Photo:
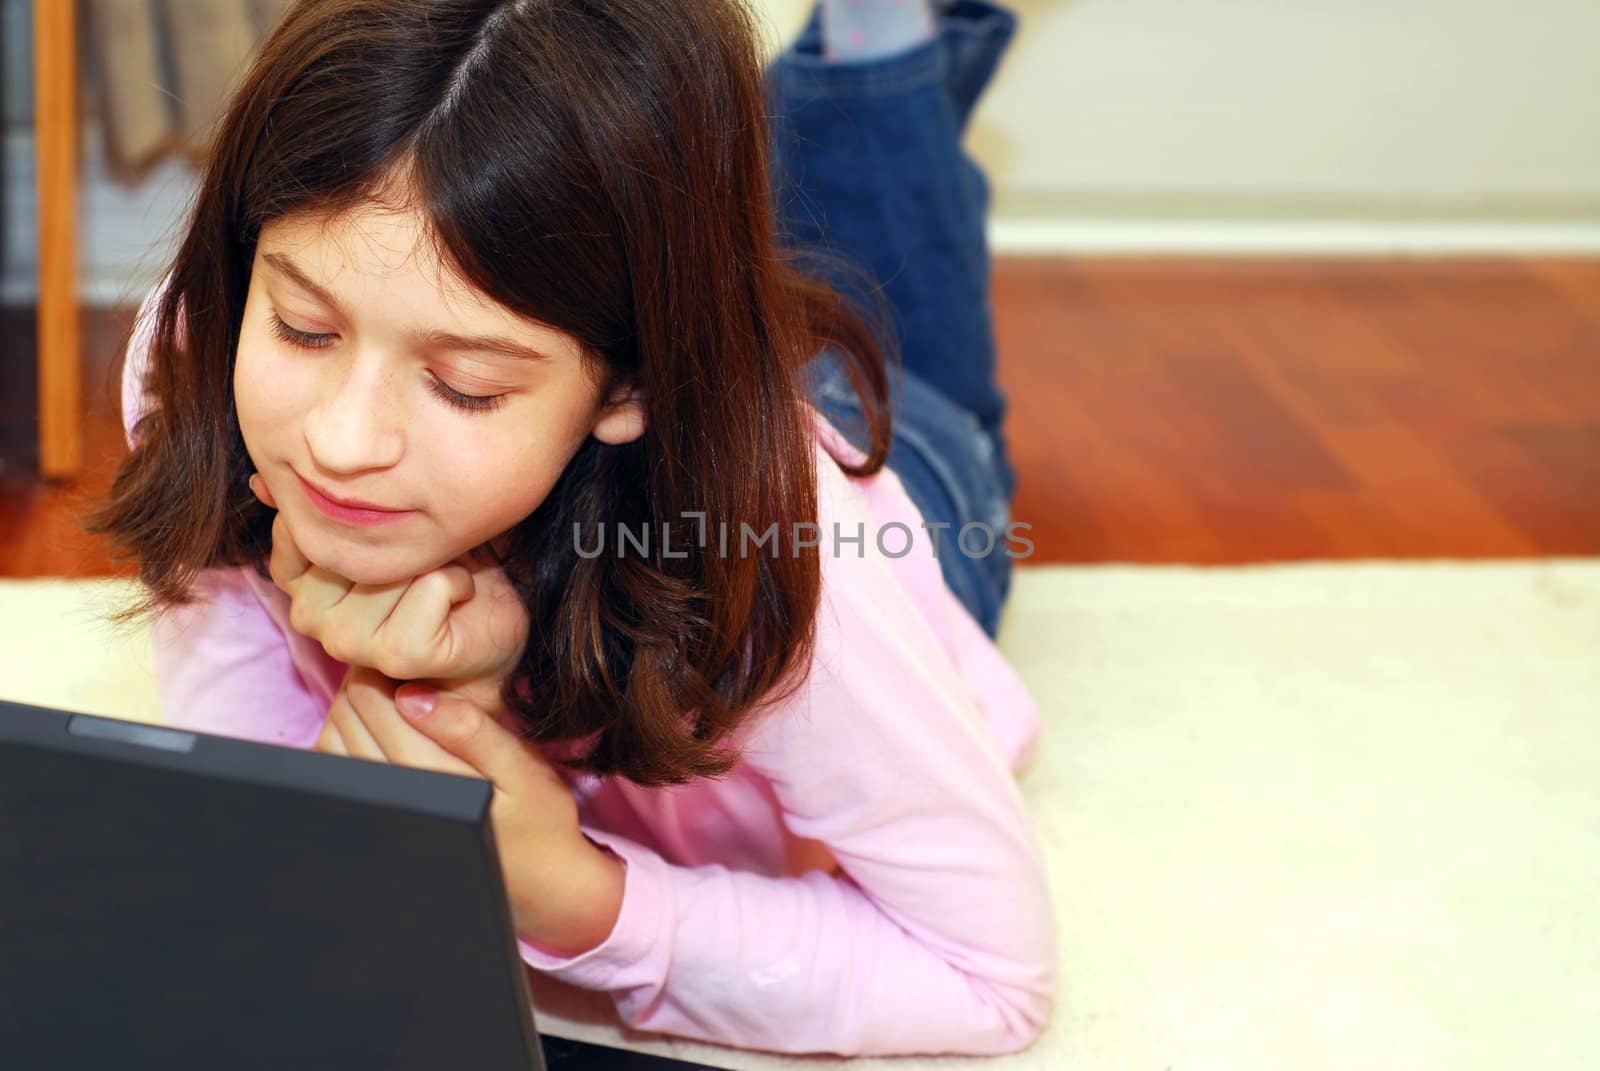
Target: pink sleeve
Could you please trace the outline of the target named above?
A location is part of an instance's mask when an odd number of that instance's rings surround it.
[[[262,602],[256,586],[243,568],[204,569],[194,584],[195,603],[158,612],[151,624],[152,656],[165,725],[286,746],[311,747],[325,719],[327,704],[306,684],[295,665],[288,640]],[[144,300],[135,321],[123,369],[121,407],[125,435],[131,449],[137,446],[133,426],[152,404],[143,388],[153,333],[156,304],[168,280],[164,279]]]
[[[946,625],[961,674],[975,695],[980,696],[986,725],[999,754],[1014,774],[1025,770],[1036,756],[1042,725],[1039,708],[1027,686],[994,642],[948,588],[942,588],[946,604]]]
[[[142,302],[136,317],[122,370],[121,385],[121,412],[126,441],[131,450],[139,444],[134,434],[134,425],[149,409],[152,403],[144,388],[144,382],[148,367],[153,336],[156,306],[170,278],[164,277]]]
[[[864,583],[834,583],[822,609],[813,677],[797,697],[755,728],[744,754],[770,779],[793,833],[824,842],[849,877],[813,872],[786,878],[731,871],[719,866],[681,867],[623,837],[585,828],[587,835],[622,856],[628,868],[622,910],[613,933],[599,947],[564,961],[523,943],[527,962],[575,985],[610,991],[622,1017],[636,1028],[767,1050],[845,1054],[1002,1053],[1023,1049],[1037,1037],[1050,1013],[1056,968],[1054,920],[1040,850],[1016,784],[948,658],[935,651],[932,634],[909,623],[915,607],[868,575]]]

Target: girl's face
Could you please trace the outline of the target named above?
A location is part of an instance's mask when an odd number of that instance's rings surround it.
[[[334,220],[291,218],[268,224],[259,236],[241,330],[232,389],[245,446],[305,556],[314,564],[361,584],[403,581],[429,571],[506,532],[538,507],[587,436],[618,444],[644,432],[644,406],[633,393],[606,399],[570,335],[522,319],[442,270],[433,254],[418,213],[373,205]],[[341,510],[321,496],[378,506],[393,513]]]

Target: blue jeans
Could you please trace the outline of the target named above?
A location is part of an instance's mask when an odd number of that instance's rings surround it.
[[[1002,432],[1005,399],[997,384],[989,291],[990,269],[984,226],[990,191],[985,175],[959,144],[969,116],[1016,30],[1017,15],[987,0],[960,0],[939,14],[934,38],[895,55],[841,64],[822,61],[819,9],[814,8],[806,28],[773,61],[767,72],[777,226],[785,246],[828,249],[867,269],[876,285],[824,271],[823,275],[863,310],[888,312],[902,360],[891,368],[893,435],[888,462],[928,524],[945,524],[937,553],[945,582],[990,636],[995,635],[1013,571],[1006,536],[1015,481]],[[808,365],[810,393],[820,408],[853,442],[862,443],[860,408],[830,349]]]

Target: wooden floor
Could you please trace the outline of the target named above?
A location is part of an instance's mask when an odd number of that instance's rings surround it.
[[[1015,512],[1022,521],[1037,518],[1040,561],[1241,562],[1314,558],[1515,556],[1600,553],[1600,261],[1105,261],[1006,264],[999,285],[999,340],[1012,406],[1013,452],[1022,477]]]
[[[1523,556],[1600,553],[1600,260],[1014,260],[996,263],[994,296],[1003,383],[1010,397],[1009,436],[1020,480],[1015,519],[1032,523],[1036,562],[1118,561],[1227,563],[1327,558]],[[0,412],[0,576],[95,575],[115,568],[71,523],[72,503],[102,490],[122,443],[106,365],[128,320],[125,314],[89,314],[85,384],[90,384],[88,454],[96,470],[71,487],[45,487],[32,480],[29,360],[8,353]],[[5,323],[12,345],[30,346],[28,324]]]

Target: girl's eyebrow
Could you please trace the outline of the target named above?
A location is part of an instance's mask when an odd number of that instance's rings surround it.
[[[411,332],[412,342],[421,348],[482,352],[520,360],[547,361],[552,360],[547,353],[510,339],[494,336],[464,335],[432,329]],[[264,253],[262,259],[294,283],[342,315],[347,315],[342,306],[330,291],[315,282],[286,255],[278,253]]]

